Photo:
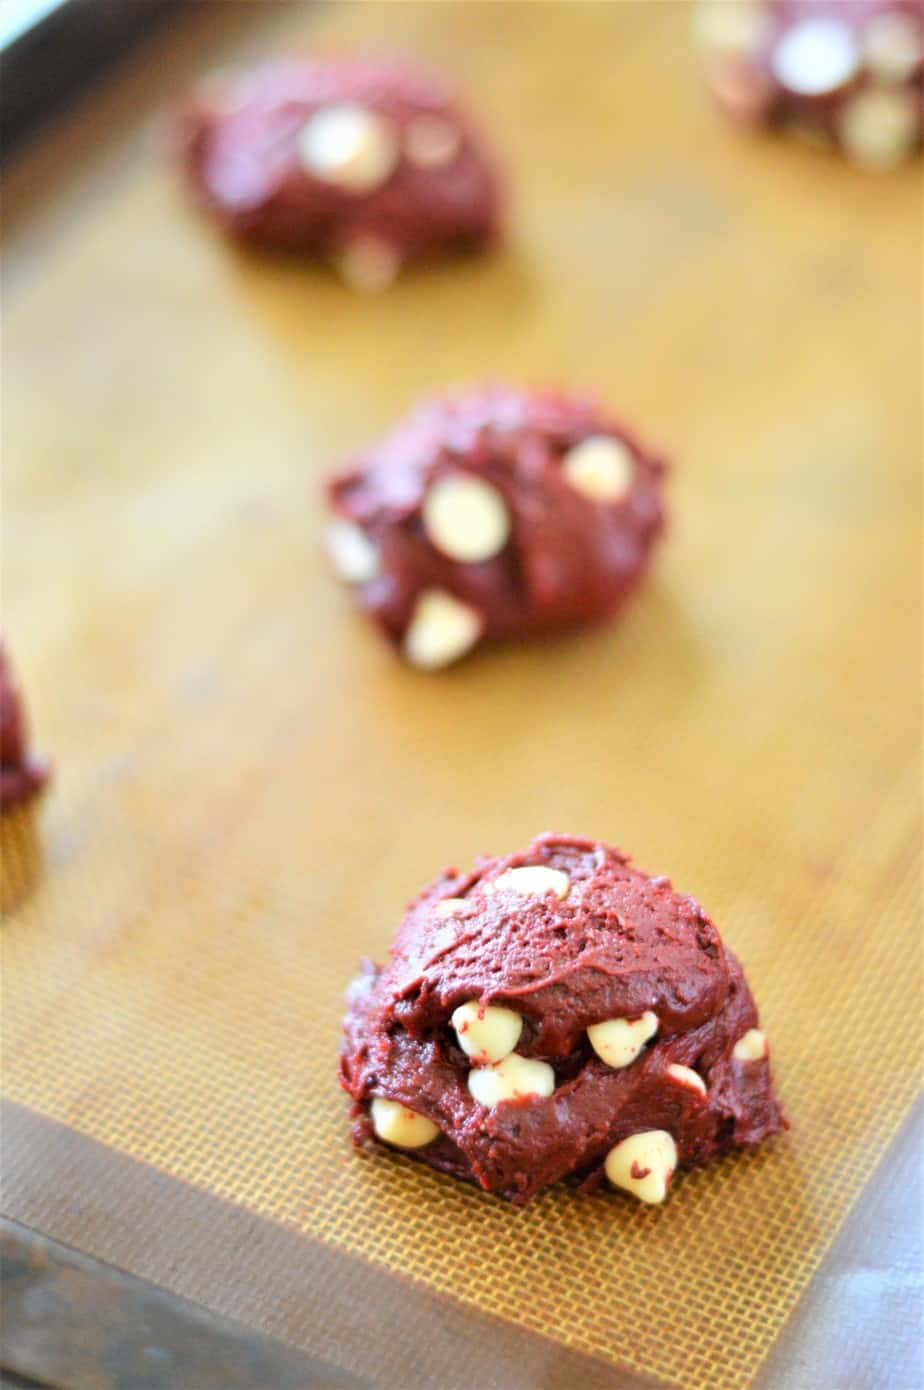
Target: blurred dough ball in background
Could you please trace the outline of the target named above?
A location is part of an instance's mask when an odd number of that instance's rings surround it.
[[[855,165],[886,171],[901,164],[920,149],[924,111],[921,64],[924,59],[924,3],[920,0],[698,0],[694,10],[694,34],[704,57],[706,81],[719,106],[739,124],[773,126],[821,148],[837,149]]]
[[[439,251],[488,248],[501,237],[505,185],[491,149],[460,104],[450,83],[416,63],[373,56],[334,57],[292,54],[239,71],[214,74],[198,83],[177,115],[176,138],[191,188],[198,202],[227,233],[247,241],[294,252],[312,252],[328,260],[348,287],[368,294],[384,291],[408,262]]]

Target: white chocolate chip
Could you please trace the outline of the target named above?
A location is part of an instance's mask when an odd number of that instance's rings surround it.
[[[302,163],[309,174],[316,178],[357,194],[368,193],[385,183],[394,170],[400,157],[397,135],[391,122],[379,114],[356,103],[346,103],[319,108],[307,121],[299,136],[299,152]]]
[[[476,611],[443,590],[431,589],[422,592],[417,601],[411,621],[405,633],[403,646],[406,657],[414,665],[422,669],[436,669],[449,664],[464,655],[476,644],[483,630],[483,621]]]
[[[454,161],[461,146],[461,134],[457,126],[442,117],[427,115],[422,115],[413,119],[404,131],[404,147],[406,155],[411,162],[423,168],[445,167]]]
[[[657,1204],[665,1199],[672,1176],[677,1164],[677,1151],[674,1139],[667,1131],[653,1130],[631,1135],[611,1149],[605,1161],[606,1176],[613,1185],[630,1193],[645,1203]]]
[[[658,1030],[658,1019],[655,1013],[646,1010],[639,1018],[618,1018],[604,1021],[587,1028],[588,1037],[595,1052],[609,1067],[622,1068],[631,1064]]]
[[[853,160],[869,168],[891,169],[910,155],[919,138],[919,123],[913,95],[901,89],[871,88],[859,93],[850,100],[841,114],[839,130],[844,149]]]
[[[781,37],[773,52],[772,67],[777,80],[792,93],[807,96],[819,96],[836,91],[845,86],[860,70],[860,54],[858,44],[850,28],[837,18],[824,16],[806,19],[796,24]]]
[[[371,1116],[374,1129],[379,1138],[396,1146],[409,1149],[421,1147],[431,1142],[440,1132],[438,1127],[427,1118],[397,1102],[378,1097],[371,1100]]]
[[[325,539],[327,551],[338,574],[346,583],[359,584],[369,582],[380,575],[380,564],[377,550],[359,526],[343,519],[336,519],[327,526]]]
[[[554,1071],[550,1065],[540,1060],[524,1058],[515,1053],[511,1054],[492,1066],[472,1068],[468,1077],[468,1089],[474,1099],[488,1109],[502,1101],[531,1096],[547,1097],[552,1095],[555,1087]]]
[[[492,558],[502,550],[510,534],[510,518],[505,502],[493,486],[472,475],[454,474],[437,479],[427,490],[422,506],[422,519],[425,530],[432,544],[450,559],[465,563],[476,563]]]
[[[862,35],[863,57],[868,68],[874,77],[884,82],[903,83],[911,77],[924,56],[924,34],[921,27],[910,14],[902,12],[876,14],[869,22]]]
[[[480,1007],[477,1001],[471,1000],[456,1008],[452,1015],[452,1023],[461,1049],[478,1065],[498,1063],[514,1051],[522,1030],[522,1018],[515,1011],[499,1006],[488,1006]]]
[[[703,1079],[694,1069],[678,1064],[672,1064],[667,1069],[667,1075],[681,1086],[698,1091],[703,1095],[707,1095],[707,1088]]]
[[[768,1053],[768,1047],[766,1038],[763,1032],[755,1027],[747,1031],[735,1044],[732,1053],[734,1059],[745,1062],[760,1060],[766,1057]]]
[[[544,896],[551,891],[560,899],[565,899],[570,887],[570,881],[567,874],[560,870],[540,865],[535,866],[531,865],[508,869],[495,880],[484,885],[487,891],[507,891],[529,896]]]
[[[694,9],[693,20],[694,37],[703,48],[713,53],[753,55],[758,51],[769,32],[770,20],[765,5],[759,0],[700,0]]]
[[[440,917],[447,917],[453,915],[463,909],[466,905],[466,899],[457,897],[451,897],[443,900],[438,903],[435,908],[436,915]]]
[[[569,484],[596,502],[615,502],[623,499],[631,489],[634,473],[634,462],[630,450],[621,440],[608,436],[591,436],[570,449],[562,460],[562,467]]]
[[[393,246],[378,237],[364,235],[355,237],[334,255],[334,264],[343,282],[352,289],[364,294],[378,294],[388,289],[397,278],[401,265],[401,258]]]

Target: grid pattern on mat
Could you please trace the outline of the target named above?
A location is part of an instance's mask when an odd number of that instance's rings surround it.
[[[170,1173],[571,1345],[686,1385],[742,1384],[752,1372],[912,1098],[916,1077],[908,1070],[907,1037],[893,1027],[877,1030],[877,1058],[870,1066],[868,1040],[879,1007],[891,1018],[914,1017],[916,982],[897,968],[892,931],[878,931],[874,948],[825,992],[831,954],[821,932],[812,948],[785,952],[778,971],[764,966],[755,973],[769,1028],[779,1036],[778,1069],[795,1128],[792,1136],[752,1156],[732,1158],[683,1179],[667,1207],[653,1212],[617,1197],[592,1200],[556,1189],[520,1213],[402,1160],[352,1156],[345,1149],[343,1108],[330,1074],[349,942],[326,958],[316,947],[324,933],[305,929],[318,907],[300,894],[264,893],[261,860],[282,810],[272,794],[258,800],[258,824],[242,823],[200,875],[174,874],[164,862],[165,891],[146,889],[150,906],[109,943],[99,915],[65,912],[56,930],[39,893],[29,909],[8,923],[4,954],[13,1013],[6,1025],[5,1093]],[[804,910],[839,928],[846,954],[867,928],[853,884],[806,900]],[[895,877],[888,922],[913,920],[916,878],[910,861]],[[744,924],[732,939],[746,957],[762,954]],[[80,874],[77,901],[91,898]],[[618,1289],[604,1274],[619,1270]],[[865,1084],[845,1088],[845,1074]]]
[[[807,155],[732,146],[702,106],[675,6],[537,6],[527,31],[505,6],[347,6],[322,22],[336,37],[393,33],[470,74],[521,172],[523,253],[409,279],[386,304],[351,301],[320,275],[228,253],[188,211],[153,155],[145,155],[77,238],[60,240],[40,277],[7,315],[4,614],[32,701],[39,739],[60,765],[43,817],[45,859],[29,898],[4,924],[4,1093],[172,1175],[561,1342],[688,1388],[744,1385],[759,1364],[910,1104],[919,1080],[918,769],[917,443],[906,422],[919,395],[920,303],[913,298],[917,185],[901,176],[872,185]],[[794,1129],[777,1143],[684,1178],[661,1211],[557,1188],[520,1213],[401,1159],[351,1154],[333,1068],[344,987],[361,953],[382,956],[405,899],[443,863],[516,847],[542,828],[570,829],[622,843],[704,901],[749,971]],[[671,496],[677,523],[653,582],[617,628],[486,654],[432,681],[400,669],[349,614],[318,558],[311,490],[330,457],[382,427],[426,382],[500,372],[530,380],[556,372],[591,381],[681,457]],[[587,103],[537,140],[547,106],[535,65],[554,48],[568,71],[598,70]],[[623,211],[605,239],[619,312],[602,311],[596,257],[573,254],[594,219],[575,161]],[[650,120],[647,169],[639,169],[624,109]],[[612,131],[606,166],[592,167],[586,120]],[[501,64],[494,25],[518,34],[520,64]],[[728,265],[740,268],[729,318]]]

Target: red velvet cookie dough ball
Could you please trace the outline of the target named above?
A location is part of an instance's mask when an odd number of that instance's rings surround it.
[[[263,244],[318,253],[333,260],[345,280],[360,290],[384,289],[408,260],[445,246],[479,247],[495,239],[500,221],[501,183],[492,157],[445,82],[415,66],[378,58],[305,58],[279,60],[247,73],[205,79],[180,118],[180,135],[187,168],[198,199],[229,233]]]
[[[766,1041],[743,973],[705,912],[693,899],[674,892],[669,879],[644,875],[621,851],[591,840],[549,833],[507,858],[483,858],[469,874],[448,869],[411,904],[384,968],[366,962],[350,990],[340,1065],[341,1084],[353,1099],[355,1143],[383,1142],[516,1203],[528,1202],[542,1187],[569,1176],[591,1191],[608,1181],[645,1202],[663,1201],[675,1168],[696,1166],[733,1147],[755,1145],[787,1126],[772,1086]]]
[[[707,80],[717,100],[732,117],[743,122],[782,126],[818,144],[836,146],[854,163],[883,170],[900,164],[920,147],[924,122],[922,67],[924,60],[924,6],[920,0],[699,0],[696,12],[696,33],[705,54]]]
[[[0,810],[5,811],[32,798],[43,786],[48,776],[47,763],[29,752],[29,729],[22,696],[2,641],[0,641]]]
[[[661,494],[666,464],[588,398],[502,386],[481,387],[424,401],[379,444],[364,451],[327,485],[334,518],[328,530],[328,548],[338,572],[353,588],[357,600],[413,665],[429,670],[459,659],[483,638],[513,638],[600,619],[616,611],[643,576],[664,522]]]

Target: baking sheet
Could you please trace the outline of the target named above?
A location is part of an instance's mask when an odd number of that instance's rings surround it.
[[[415,271],[384,299],[354,299],[315,267],[232,250],[191,212],[154,136],[151,105],[79,216],[56,190],[61,168],[19,195],[4,340],[4,623],[28,690],[39,740],[59,766],[43,815],[44,860],[28,898],[4,923],[4,1096],[72,1132],[304,1238],[605,1363],[687,1387],[747,1384],[763,1360],[918,1089],[920,982],[918,936],[920,590],[918,586],[921,329],[919,169],[876,180],[795,146],[737,136],[718,122],[700,90],[684,4],[279,6],[226,39],[214,21],[216,58],[300,39],[398,46],[448,68],[467,86],[517,177],[511,244],[494,257]],[[516,847],[545,827],[601,835],[702,899],[749,971],[794,1129],[781,1141],[683,1178],[663,1210],[556,1189],[520,1212],[403,1160],[351,1154],[334,1068],[343,991],[360,954],[382,957],[406,899],[442,865]],[[619,626],[485,653],[435,678],[403,670],[351,612],[320,555],[317,483],[327,467],[433,386],[488,376],[589,385],[673,456],[672,531],[650,584]],[[239,1299],[248,1257],[219,1262],[213,1247],[215,1306],[236,1286],[236,1312],[263,1326],[270,1314]],[[289,1338],[317,1347],[317,1319],[290,1317]],[[345,1366],[356,1362],[346,1320],[333,1321]],[[176,1246],[173,1286],[185,1292],[180,1221]],[[130,1213],[144,1261],[145,1206]],[[171,39],[159,41],[168,95]]]

